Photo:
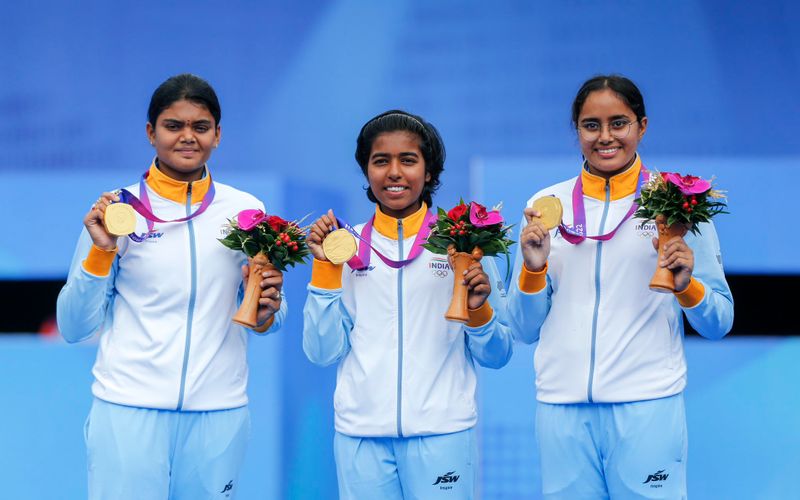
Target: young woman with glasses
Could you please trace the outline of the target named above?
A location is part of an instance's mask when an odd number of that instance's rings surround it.
[[[623,76],[598,76],[585,82],[573,102],[572,115],[584,160],[577,176],[539,191],[530,200],[522,222],[514,274],[509,293],[509,316],[516,337],[527,343],[539,342],[535,354],[537,397],[536,431],[541,454],[543,494],[547,498],[583,499],[616,498],[686,498],[687,439],[683,392],[687,380],[683,345],[683,316],[704,337],[718,340],[730,330],[733,317],[732,297],[724,276],[716,231],[711,223],[701,225],[701,234],[673,238],[659,264],[673,271],[675,294],[652,293],[647,287],[657,260],[652,225],[629,217],[645,169],[637,150],[648,126],[643,98],[635,84]],[[566,235],[564,226],[547,231],[532,206],[534,200],[550,194],[559,198],[563,207],[563,221],[582,236]]]

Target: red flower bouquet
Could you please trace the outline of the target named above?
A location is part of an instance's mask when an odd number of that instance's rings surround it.
[[[726,213],[723,193],[712,188],[711,181],[690,175],[682,176],[676,173],[652,173],[647,183],[642,187],[640,197],[636,201],[640,208],[634,213],[636,217],[648,220],[656,220],[658,215],[663,215],[666,219],[666,225],[682,224],[686,225],[688,230],[696,234],[699,233],[698,223],[707,222],[714,216],[720,213]]]
[[[310,252],[305,241],[305,229],[300,227],[298,222],[291,222],[274,215],[268,215],[257,209],[242,210],[234,219],[229,220],[227,237],[218,240],[230,249],[244,252],[248,257],[250,270],[247,287],[243,301],[232,321],[251,328],[256,327],[258,304],[260,293],[260,276],[264,269],[271,266],[283,272],[290,266],[305,262],[305,258]]]
[[[493,256],[503,253],[509,261],[509,248],[514,242],[507,237],[512,226],[505,226],[498,206],[488,211],[484,205],[473,202],[466,204],[461,199],[460,203],[447,212],[439,207],[437,220],[431,227],[431,232],[424,247],[434,253],[448,255],[455,279],[453,291],[453,298],[445,317],[450,320],[466,323],[469,319],[467,305],[468,291],[461,279],[463,273],[472,263],[481,259],[484,255]]]
[[[690,175],[682,176],[676,173],[651,172],[649,179],[641,189],[640,197],[635,200],[639,207],[635,213],[635,217],[656,222],[659,235],[659,260],[663,252],[663,248],[667,241],[676,236],[683,236],[690,231],[694,234],[700,234],[699,223],[709,222],[715,215],[726,212],[723,192],[713,189],[711,181]],[[669,269],[658,267],[650,286],[651,290],[668,293],[674,291],[673,275]]]
[[[489,210],[484,206],[475,202],[467,204],[462,201],[446,213],[442,208],[438,208],[438,217],[424,247],[433,253],[442,254],[449,254],[451,247],[457,252],[463,252],[472,253],[476,247],[482,251],[481,255],[493,256],[501,253],[509,255],[508,247],[515,242],[507,238],[511,226],[503,226],[504,221],[499,211],[499,206]]]

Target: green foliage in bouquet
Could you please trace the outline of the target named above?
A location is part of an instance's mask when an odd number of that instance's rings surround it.
[[[698,224],[710,221],[716,214],[725,213],[726,204],[723,192],[712,189],[711,182],[691,175],[682,176],[676,173],[665,173],[651,172],[650,177],[641,190],[640,197],[635,200],[640,208],[634,213],[635,217],[647,220],[655,220],[656,216],[661,215],[666,217],[668,226],[678,223],[688,225],[692,233],[699,234]]]
[[[504,226],[502,217],[497,208],[489,211],[482,205],[472,202],[468,205],[461,200],[457,206],[446,212],[441,208],[438,209],[438,216],[426,243],[422,246],[435,254],[447,254],[451,244],[457,252],[472,252],[474,247],[478,247],[482,250],[484,255],[492,256],[504,253],[508,260],[509,248],[514,242],[507,237],[512,226]]]
[[[247,256],[252,258],[259,253],[265,254],[273,265],[282,272],[286,271],[288,266],[294,266],[299,263],[305,263],[305,257],[311,254],[306,244],[305,229],[300,227],[298,222],[289,222],[277,216],[266,214],[260,210],[244,210],[238,214],[235,219],[229,219],[229,232],[226,237],[219,240],[222,244],[231,249],[244,252]]]

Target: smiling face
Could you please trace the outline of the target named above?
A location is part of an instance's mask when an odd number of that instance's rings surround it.
[[[421,195],[426,182],[430,182],[430,174],[426,173],[425,162],[419,146],[419,137],[415,134],[404,131],[394,131],[379,134],[373,142],[367,169],[367,175],[370,187],[380,206],[382,212],[394,218],[404,218],[416,212],[421,206]]]
[[[587,162],[591,173],[607,178],[623,171],[633,163],[639,143],[644,135],[647,125],[647,118],[643,117],[639,123],[634,112],[612,89],[606,88],[589,93],[577,118],[578,134],[583,155]]]
[[[213,150],[218,144],[221,137],[221,129],[216,123],[212,115],[204,105],[186,100],[180,100],[173,103],[158,115],[155,127],[151,124],[147,123],[147,135],[156,150],[160,170],[170,177],[183,181],[193,181],[202,178],[203,169]]]

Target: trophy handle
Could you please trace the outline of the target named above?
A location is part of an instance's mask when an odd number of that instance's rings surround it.
[[[665,216],[659,214],[655,220],[658,231],[658,253],[657,262],[659,262],[662,258],[665,246],[668,241],[677,236],[683,237],[688,231],[688,226],[679,223],[667,225]],[[674,280],[674,275],[672,271],[666,267],[662,267],[658,264],[656,270],[650,282],[649,287],[652,291],[663,293],[672,293],[675,291]]]
[[[469,320],[468,307],[468,289],[467,285],[463,284],[463,273],[475,262],[479,261],[483,255],[483,251],[476,246],[471,253],[463,252],[456,252],[452,245],[448,250],[449,260],[454,273],[454,279],[453,292],[450,304],[445,316],[447,320],[454,321],[466,324]]]
[[[259,301],[261,294],[261,274],[267,266],[272,266],[267,256],[263,253],[259,253],[254,257],[248,258],[249,268],[248,282],[241,305],[232,319],[233,322],[251,329],[257,327],[257,320]]]

